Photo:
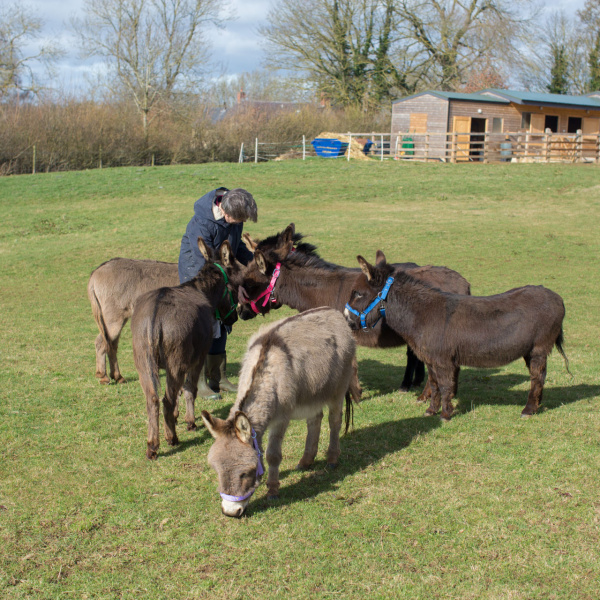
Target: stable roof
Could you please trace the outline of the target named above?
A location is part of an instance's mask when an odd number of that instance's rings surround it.
[[[393,102],[394,104],[425,95],[432,95],[441,99],[477,102],[487,102],[501,104],[540,105],[582,109],[600,109],[600,96],[592,94],[579,96],[498,89],[490,88],[472,93],[465,93],[430,90],[399,99]]]

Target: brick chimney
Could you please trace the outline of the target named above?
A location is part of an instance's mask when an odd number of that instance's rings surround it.
[[[246,96],[245,92],[241,88],[237,95],[237,103],[239,104],[245,100]]]

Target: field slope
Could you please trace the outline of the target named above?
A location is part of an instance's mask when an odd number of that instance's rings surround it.
[[[596,165],[446,165],[312,160],[307,162],[119,169],[0,178],[0,597],[10,599],[100,599],[371,598],[507,600],[597,599],[599,587],[600,378],[598,371],[600,328],[600,189]],[[219,185],[249,188],[259,204],[259,221],[245,228],[254,237],[268,236],[293,222],[326,260],[354,267],[357,253],[372,261],[380,247],[390,260],[446,265],[468,278],[476,295],[492,294],[525,284],[543,284],[560,294],[566,303],[565,342],[572,378],[556,351],[550,356],[543,411],[531,419],[518,418],[527,398],[528,375],[523,362],[492,370],[463,369],[460,381],[457,416],[448,424],[426,417],[414,394],[398,394],[405,361],[404,350],[358,350],[364,401],[355,411],[354,430],[342,439],[341,465],[328,471],[321,451],[315,469],[301,474],[293,469],[303,449],[304,423],[293,423],[285,440],[280,500],[268,503],[262,485],[242,520],[227,519],[220,512],[215,477],[205,461],[211,440],[204,427],[189,433],[180,419],[180,446],[172,450],[162,441],[157,462],[145,459],[146,429],[145,403],[133,364],[129,325],[123,333],[119,359],[128,384],[101,386],[94,377],[94,340],[97,333],[85,291],[92,269],[113,256],[176,261],[181,238],[196,198]],[[236,377],[248,338],[264,320],[237,323],[228,346],[230,370]],[[227,394],[222,401],[196,404],[224,418],[234,398]],[[271,321],[294,313],[284,308],[266,318]]]

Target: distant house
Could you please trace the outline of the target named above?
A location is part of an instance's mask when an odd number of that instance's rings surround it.
[[[520,134],[576,134],[580,132],[585,136],[594,136],[600,132],[600,92],[581,96],[538,93],[496,89],[485,89],[475,93],[464,93],[429,91],[396,100],[392,107],[391,140],[394,145],[400,133],[401,139],[411,135],[427,134],[438,140],[437,147],[431,147],[431,157],[442,156],[442,141],[447,142],[449,134],[463,134],[464,138],[476,143],[485,134],[504,134],[508,135]]]
[[[237,95],[237,103],[230,107],[225,106],[211,109],[209,113],[209,117],[213,123],[223,120],[223,119],[242,115],[249,112],[256,114],[272,116],[278,113],[285,112],[296,112],[309,104],[303,103],[280,101],[261,101],[248,99],[244,91],[240,90]]]

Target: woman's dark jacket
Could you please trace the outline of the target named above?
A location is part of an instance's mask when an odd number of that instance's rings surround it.
[[[178,264],[179,278],[181,283],[191,280],[195,277],[206,261],[200,251],[197,244],[198,238],[202,237],[207,245],[217,250],[225,240],[229,241],[234,255],[243,264],[247,264],[252,260],[253,255],[241,240],[243,228],[243,223],[229,224],[223,218],[216,220],[212,211],[216,197],[220,197],[228,190],[225,188],[219,188],[208,193],[196,201],[194,205],[194,215],[188,224],[185,233],[182,238]]]

